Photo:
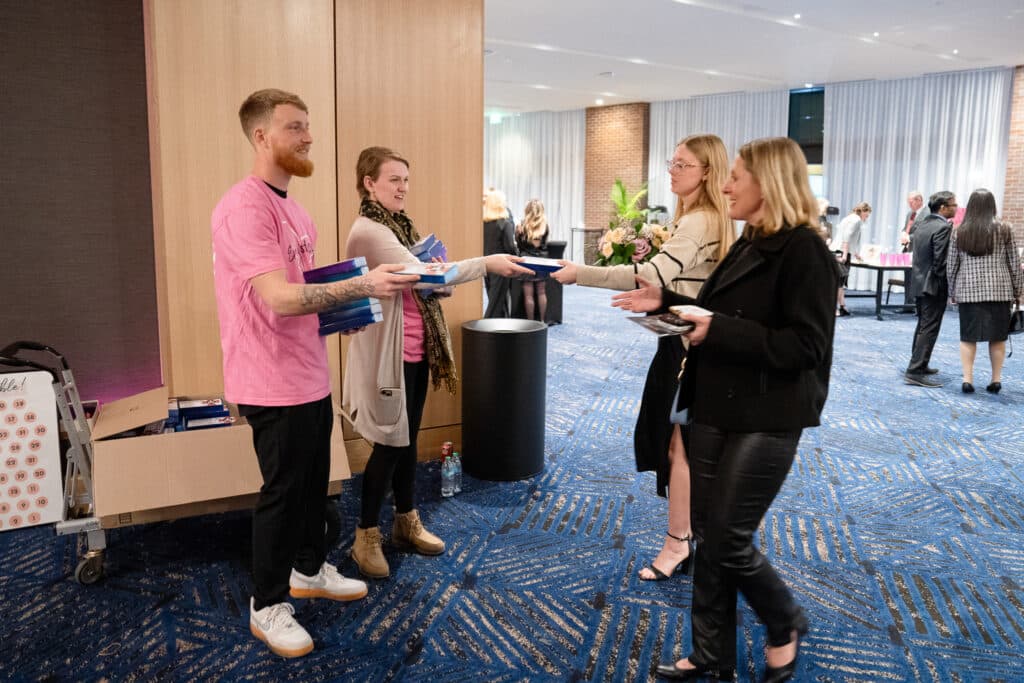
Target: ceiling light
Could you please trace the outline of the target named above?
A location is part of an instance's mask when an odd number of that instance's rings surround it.
[[[596,105],[602,105],[604,104],[604,100],[602,99],[596,99],[595,102]]]
[[[499,113],[491,113],[489,116],[489,123],[493,125],[500,124],[502,120],[502,115]]]
[[[804,85],[805,88],[811,88],[813,87],[813,83],[805,82]]]
[[[797,13],[793,15],[793,18],[797,20],[801,19],[801,14],[799,13]]]
[[[600,93],[603,97],[617,97],[616,93],[610,92],[604,92]]]
[[[639,58],[629,58],[628,61],[635,64],[642,65],[648,64],[647,60],[646,60]]]
[[[551,90],[550,86],[540,84],[536,84],[531,86],[532,88],[540,90]]]
[[[958,49],[954,49],[953,52],[954,55],[956,55],[960,52],[959,51]]]
[[[873,37],[877,38],[881,35],[877,31],[873,33]]]
[[[551,46],[542,44],[537,44],[539,45],[534,45],[535,49],[546,51],[553,51],[555,48]]]

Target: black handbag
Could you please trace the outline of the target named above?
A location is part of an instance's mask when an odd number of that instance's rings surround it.
[[[1009,330],[1009,335],[1014,335],[1024,333],[1024,310],[1015,307],[1010,313]]]

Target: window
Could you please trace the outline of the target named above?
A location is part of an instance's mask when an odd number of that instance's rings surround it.
[[[821,164],[823,159],[823,132],[824,92],[823,87],[791,91],[790,98],[788,136],[799,144],[805,155],[809,164]]]

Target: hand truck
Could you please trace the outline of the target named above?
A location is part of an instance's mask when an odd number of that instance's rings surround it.
[[[53,377],[53,388],[61,424],[69,442],[64,475],[62,518],[55,526],[57,535],[86,534],[88,550],[80,559],[75,571],[75,580],[84,585],[93,584],[103,576],[106,536],[95,513],[92,475],[94,458],[91,432],[72,372],[64,356],[51,347],[37,342],[19,341],[0,349],[0,365],[27,368],[48,372]],[[42,354],[48,362],[41,362],[24,357],[27,350],[33,358]]]

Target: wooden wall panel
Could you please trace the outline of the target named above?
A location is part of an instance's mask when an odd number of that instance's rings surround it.
[[[340,248],[358,211],[355,166],[360,150],[371,145],[384,145],[399,151],[411,164],[407,210],[422,236],[433,231],[447,244],[450,261],[482,255],[482,221],[481,217],[483,113],[483,0],[378,0],[372,3],[338,2],[336,8],[337,44],[337,103]],[[461,323],[482,317],[482,281],[461,285],[444,306],[461,370]],[[430,392],[422,428],[461,424],[460,398],[443,392]],[[420,438],[421,451],[429,445]]]
[[[274,87],[298,93],[310,108],[315,172],[310,179],[295,179],[288,190],[311,214],[319,230],[317,260],[320,265],[338,260],[334,68],[334,9],[332,0],[146,0],[154,208],[158,279],[164,380],[173,395],[209,394],[222,392],[221,356],[212,270],[210,214],[224,192],[251,171],[252,151],[240,128],[236,112],[246,96],[259,88]],[[334,368],[338,368],[338,344],[335,336],[329,343]]]

